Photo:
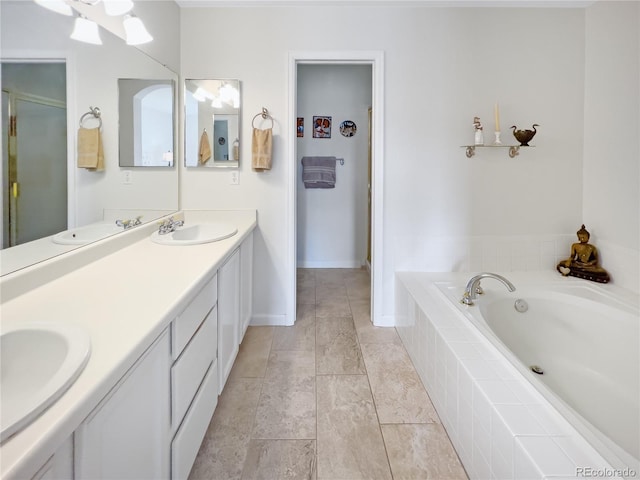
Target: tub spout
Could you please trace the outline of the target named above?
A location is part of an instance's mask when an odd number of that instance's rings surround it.
[[[502,276],[494,273],[487,272],[483,272],[471,278],[467,284],[461,302],[466,305],[474,305],[473,300],[477,299],[477,295],[483,293],[479,282],[484,278],[493,278],[503,283],[511,293],[516,290],[515,286],[508,280]]]

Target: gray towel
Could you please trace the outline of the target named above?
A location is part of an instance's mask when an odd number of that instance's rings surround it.
[[[336,176],[336,157],[302,157],[302,164],[303,168],[302,173],[302,178],[305,188],[335,188]]]

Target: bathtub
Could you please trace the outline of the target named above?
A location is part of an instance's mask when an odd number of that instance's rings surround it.
[[[499,282],[491,278],[481,280],[484,292],[471,307],[460,303],[465,284],[473,274],[430,274],[402,272],[397,275],[397,304],[396,318],[399,333],[416,366],[460,457],[472,478],[543,478],[561,475],[570,477],[602,476],[610,478],[640,478],[640,345],[638,296],[609,285],[603,286],[544,272],[504,274],[518,289],[511,293]]]

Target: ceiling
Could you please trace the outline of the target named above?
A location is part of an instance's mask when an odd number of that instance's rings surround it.
[[[559,8],[583,8],[597,2],[594,0],[324,0],[319,4],[318,0],[175,0],[178,5],[183,8],[206,7],[246,7],[269,6],[328,6],[332,7],[341,6],[351,6],[418,7],[512,7]]]

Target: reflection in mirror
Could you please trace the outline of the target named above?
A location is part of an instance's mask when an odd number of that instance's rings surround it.
[[[118,165],[118,78],[135,78],[154,79],[154,83],[167,83],[175,88],[178,76],[167,68],[106,30],[101,30],[103,46],[90,45],[70,39],[74,18],[57,14],[32,2],[0,0],[0,56],[3,66],[10,63],[12,68],[29,68],[32,73],[15,82],[15,72],[2,71],[2,136],[0,143],[3,153],[2,157],[0,209],[4,212],[0,240],[4,248],[0,252],[0,275],[5,275],[82,246],[53,243],[52,236],[67,229],[74,230],[84,226],[130,219],[142,215],[142,223],[151,222],[163,215],[178,210],[178,174],[175,168],[149,168],[132,170]],[[90,107],[99,107],[101,114],[105,170],[98,172],[76,167],[77,136],[80,120]],[[10,184],[8,143],[21,142],[22,135],[26,140],[25,146],[18,145],[20,153],[34,152],[33,162],[24,164],[20,154],[15,160],[18,171],[10,175],[18,185],[16,189]],[[50,211],[53,201],[41,199],[46,189],[55,186],[60,193],[60,216],[56,215],[56,227],[47,227],[54,216]],[[6,220],[13,209],[17,223],[14,243],[11,239],[11,228]],[[90,242],[101,228],[81,231]],[[22,117],[11,118],[5,106],[15,104],[14,112]],[[13,124],[17,139],[6,141]],[[34,205],[28,214],[20,215],[28,205]],[[53,86],[61,86],[62,94],[54,93]],[[49,144],[53,138],[60,144],[56,148]],[[119,216],[109,216],[115,211],[124,212]],[[176,124],[171,137],[176,139]],[[175,152],[173,144],[165,149]],[[105,228],[107,236],[114,229]],[[41,69],[34,74],[31,68]],[[15,201],[10,203],[10,192]],[[8,92],[10,80],[12,95]],[[28,222],[33,228],[26,230]]]
[[[118,79],[119,113],[119,166],[124,167],[160,167],[173,166],[174,138],[174,83],[169,80]]]
[[[186,79],[185,84],[185,133],[185,167],[238,167],[240,151],[240,80],[204,80]]]

